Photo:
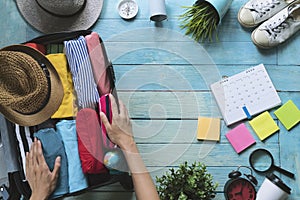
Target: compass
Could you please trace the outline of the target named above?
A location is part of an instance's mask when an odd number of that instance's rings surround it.
[[[133,0],[124,0],[120,1],[120,2],[118,6],[119,15],[124,19],[131,19],[135,17],[137,15],[138,11],[138,7],[137,3]]]

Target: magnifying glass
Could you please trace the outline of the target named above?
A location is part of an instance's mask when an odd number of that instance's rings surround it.
[[[249,159],[250,165],[253,169],[254,171],[259,172],[266,172],[271,170],[275,170],[291,178],[294,178],[295,175],[292,173],[286,170],[281,168],[278,166],[274,165],[274,159],[272,155],[268,150],[264,149],[255,149],[250,155]]]

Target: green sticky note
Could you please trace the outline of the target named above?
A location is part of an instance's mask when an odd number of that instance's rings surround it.
[[[297,106],[296,106],[292,100],[290,100],[288,101],[278,109],[277,109],[274,113],[287,130],[289,130],[297,124],[300,120],[300,111]]]
[[[249,122],[251,126],[261,141],[265,139],[274,133],[279,130],[279,128],[273,119],[268,111],[266,111],[253,119]]]

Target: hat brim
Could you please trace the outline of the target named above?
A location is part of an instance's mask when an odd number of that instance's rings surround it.
[[[85,7],[75,14],[70,16],[61,16],[52,14],[48,12],[41,7],[39,5],[36,0],[16,0],[17,5],[20,12],[27,22],[35,28],[40,31],[44,33],[52,33],[65,31],[86,30],[88,29],[96,22],[100,15],[102,8],[103,4],[103,0],[86,0]]]
[[[0,50],[3,51],[16,51],[25,53],[29,55],[33,58],[39,63],[45,64],[49,72],[50,78],[50,88],[49,97],[48,101],[42,109],[35,113],[31,114],[23,114],[16,111],[6,106],[0,106],[0,111],[9,121],[13,122],[22,126],[32,126],[37,125],[45,121],[51,117],[57,110],[61,104],[64,94],[64,90],[59,76],[53,65],[51,63],[43,54],[36,50],[30,47],[23,45],[11,45]]]

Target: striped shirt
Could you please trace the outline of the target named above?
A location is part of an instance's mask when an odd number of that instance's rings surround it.
[[[22,160],[23,170],[26,176],[26,152],[29,152],[33,139],[32,141],[31,133],[28,127],[19,126],[18,124],[15,124],[15,131],[18,142],[20,154]]]
[[[72,74],[72,78],[74,83],[74,87],[77,94],[78,102],[79,109],[84,108],[91,108],[95,109],[99,100],[99,94],[97,90],[97,86],[94,80],[91,62],[89,56],[87,47],[85,39],[82,35],[79,38],[74,40],[64,41],[65,51],[69,66]]]

